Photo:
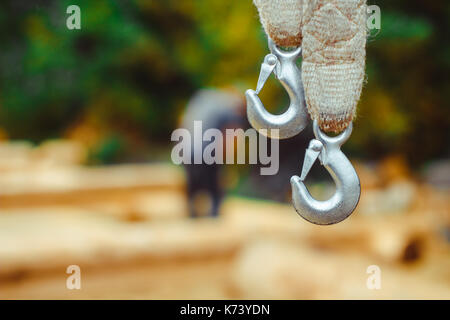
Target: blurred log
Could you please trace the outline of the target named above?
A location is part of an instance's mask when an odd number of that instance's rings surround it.
[[[448,192],[413,183],[399,159],[381,163],[382,173],[361,164],[362,199],[357,211],[341,224],[325,227],[313,225],[302,220],[289,205],[245,199],[232,198],[223,203],[220,219],[188,220],[184,190],[184,176],[181,168],[165,164],[112,166],[86,168],[75,165],[82,157],[82,152],[73,146],[52,142],[36,149],[27,144],[0,145],[0,287],[0,298],[247,298],[448,298],[450,283],[450,248],[442,234],[443,227],[450,225]],[[64,287],[67,265],[81,265],[85,285],[80,292],[70,292]],[[371,291],[366,288],[366,267],[373,264],[380,266],[383,274],[383,291]]]
[[[85,162],[87,155],[87,149],[81,144],[73,141],[63,140],[50,140],[35,148],[31,143],[25,141],[12,143],[6,142],[0,143],[0,172],[8,172],[18,170],[43,169],[53,167],[63,167],[79,165]]]
[[[87,267],[126,262],[137,258],[155,260],[191,258],[215,255],[222,255],[235,249],[240,240],[238,233],[230,231],[225,223],[220,221],[210,220],[196,221],[184,220],[161,224],[145,223],[128,224],[114,218],[92,212],[88,212],[77,209],[63,208],[34,209],[31,213],[26,209],[5,212],[0,218],[0,242],[4,245],[0,246],[0,277],[4,280],[13,275],[18,270],[24,273],[34,273],[66,267],[71,264],[77,264]]]
[[[400,214],[382,215],[369,217],[359,212],[354,213],[350,218],[339,224],[325,227],[313,225],[302,220],[290,206],[286,205],[249,201],[240,201],[234,200],[227,203],[224,210],[236,226],[248,234],[255,233],[269,235],[278,234],[282,237],[299,241],[307,241],[310,246],[342,252],[348,251],[361,252],[385,263],[409,263],[415,261],[421,261],[425,255],[435,249],[440,250],[446,241],[439,235],[440,229],[444,223],[443,219],[438,219],[436,215],[430,215],[425,212],[412,212]]]
[[[299,247],[290,243],[272,239],[259,239],[245,247],[237,258],[234,266],[233,283],[241,298],[252,299],[412,299],[450,299],[450,292],[448,282],[431,281],[417,276],[414,272],[400,269],[380,263],[363,255],[338,254],[332,251],[319,251],[304,247]],[[370,274],[367,273],[367,268],[372,265],[377,265],[381,271],[381,288],[377,290],[370,290],[366,284]]]
[[[2,208],[25,207],[33,207],[59,205],[77,205],[101,201],[114,201],[121,197],[126,198],[132,194],[157,190],[182,190],[184,186],[184,177],[181,168],[164,164],[153,164],[151,165],[122,165],[107,167],[72,167],[52,168],[36,170],[32,169],[10,172],[5,172],[0,175],[0,201]]]
[[[23,141],[24,142],[16,142],[13,144],[4,142],[0,143],[0,172],[2,173],[6,171],[21,169],[30,165],[30,157],[33,147],[31,143]]]
[[[354,217],[338,225],[324,228],[304,222],[297,216],[290,206],[265,202],[236,199],[229,199],[222,208],[222,217],[217,220],[169,220],[163,223],[138,222],[130,223],[95,212],[65,207],[14,209],[4,210],[0,218],[0,286],[0,298],[26,297],[53,298],[131,297],[222,298],[431,298],[449,298],[449,247],[445,244],[425,246],[425,253],[415,260],[420,264],[405,264],[401,258],[410,235],[432,237],[433,223],[411,216],[407,219],[395,215],[388,219],[382,218]],[[77,264],[83,269],[84,289],[72,294],[64,287],[67,265]],[[367,267],[374,264],[380,266],[383,276],[383,291],[371,291],[366,288]]]

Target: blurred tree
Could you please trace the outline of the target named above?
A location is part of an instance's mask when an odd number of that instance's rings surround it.
[[[381,28],[379,33],[368,41],[367,64],[367,72],[368,80],[360,103],[356,129],[348,146],[365,158],[378,158],[390,153],[404,154],[412,165],[421,165],[424,161],[437,157],[450,157],[449,131],[450,121],[449,97],[450,91],[448,78],[450,62],[450,50],[447,33],[449,29],[450,3],[444,0],[425,2],[419,0],[381,1],[369,1],[369,3],[380,5],[382,17]]]
[[[48,138],[66,135],[73,127],[90,125],[103,133],[93,147],[100,149],[91,153],[100,161],[113,162],[128,159],[116,149],[123,148],[125,153],[132,152],[131,140],[169,145],[170,135],[187,100],[197,89],[207,86],[219,87],[233,85],[243,91],[255,86],[261,62],[267,51],[266,41],[252,1],[196,0],[178,1],[115,0],[75,1],[81,8],[82,30],[67,30],[66,25],[66,8],[74,1],[62,0],[5,0],[0,3],[0,35],[2,42],[0,57],[0,125],[11,139],[27,139],[37,142]],[[368,39],[367,70],[368,80],[360,103],[356,129],[346,148],[363,158],[377,158],[390,153],[404,153],[412,164],[420,164],[431,158],[449,156],[449,110],[448,106],[450,53],[448,37],[450,10],[448,1],[440,0],[426,2],[417,0],[380,1],[368,1],[380,6],[382,15],[381,32]],[[277,82],[271,81],[260,95],[272,111],[281,111],[279,107],[287,104],[287,97]]]

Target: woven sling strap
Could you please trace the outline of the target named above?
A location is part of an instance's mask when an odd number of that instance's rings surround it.
[[[280,47],[302,47],[302,78],[308,111],[313,120],[317,120],[320,128],[326,132],[341,132],[346,129],[355,117],[357,104],[359,100],[365,74],[366,16],[367,9],[365,0],[253,0],[258,10],[261,22],[267,35]]]

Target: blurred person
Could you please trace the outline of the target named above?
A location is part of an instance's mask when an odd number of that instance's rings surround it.
[[[266,199],[281,202],[290,202],[291,192],[290,177],[296,174],[300,174],[306,150],[310,141],[314,137],[312,126],[308,125],[302,133],[294,137],[279,141],[279,169],[276,175],[260,175],[261,164],[251,165],[249,174],[239,191],[241,195]],[[182,127],[187,129],[194,137],[194,121],[202,121],[202,132],[214,128],[221,130],[224,136],[224,160],[227,147],[233,146],[233,141],[226,141],[225,129],[241,128],[245,130],[250,128],[246,115],[246,107],[244,97],[237,93],[227,90],[201,89],[189,101],[182,120]],[[195,150],[193,140],[191,146],[191,164],[184,164],[187,178],[187,193],[189,204],[190,217],[207,216],[217,217],[220,203],[224,195],[224,184],[221,180],[223,169],[220,164],[194,164],[195,152],[202,153],[199,157],[203,155],[203,151],[210,141],[201,141],[202,149]],[[320,164],[316,163],[308,175],[308,181],[312,182],[323,181],[332,181],[328,173]]]
[[[232,129],[248,127],[245,111],[245,102],[244,97],[239,94],[232,91],[215,89],[203,89],[195,93],[188,103],[187,107],[182,120],[182,127],[188,130],[193,138],[194,136],[194,122],[201,121],[203,133],[209,129],[216,129],[220,130],[225,138],[223,140],[224,156],[226,152],[226,147],[234,146],[230,141],[226,141],[227,136],[225,134],[226,129]],[[208,216],[217,217],[220,204],[224,195],[223,184],[220,180],[220,164],[215,163],[211,164],[207,164],[203,162],[200,164],[194,164],[195,153],[201,153],[200,158],[202,158],[205,147],[212,142],[205,142],[202,138],[201,149],[196,150],[194,140],[191,144],[190,164],[184,164],[187,177],[187,193],[189,204],[190,217]]]
[[[299,175],[301,172],[305,154],[311,140],[314,136],[311,123],[299,134],[289,139],[283,139],[279,141],[279,169],[277,175],[271,175],[263,176],[259,174],[260,165],[252,166],[249,178],[248,184],[243,192],[247,196],[256,197],[279,202],[291,202],[291,187],[290,178],[294,175]],[[314,181],[332,178],[326,176],[328,173],[319,165],[317,161],[309,173],[306,181]]]

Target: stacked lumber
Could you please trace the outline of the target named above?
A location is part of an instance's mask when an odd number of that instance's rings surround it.
[[[450,224],[448,192],[417,183],[405,176],[395,177],[390,173],[378,174],[380,168],[359,167],[363,189],[361,203],[354,215],[340,224],[326,227],[312,225],[302,220],[289,205],[234,197],[228,198],[222,206],[220,219],[187,219],[183,172],[179,168],[164,164],[83,167],[75,163],[44,166],[28,165],[24,162],[19,169],[4,165],[0,180],[0,299],[99,299],[166,299],[227,299],[256,298],[280,299],[351,298],[365,299],[392,298],[450,298],[450,247],[443,231]],[[82,290],[66,289],[67,268],[70,264],[81,267]],[[367,286],[367,268],[374,265],[381,269],[381,290],[370,290]]]

